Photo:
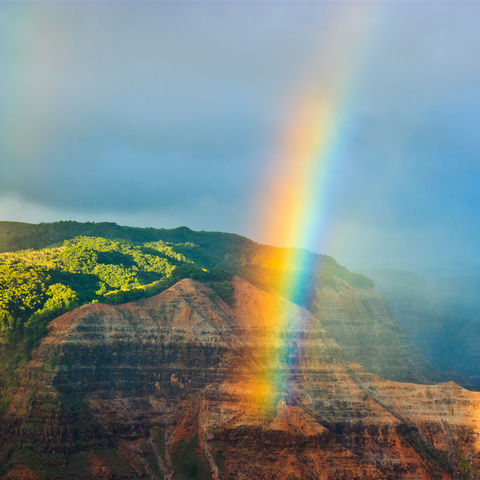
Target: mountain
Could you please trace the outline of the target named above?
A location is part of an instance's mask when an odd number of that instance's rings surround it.
[[[123,305],[94,304],[81,306],[51,321],[48,334],[19,372],[19,382],[2,419],[1,455],[6,479],[61,479],[65,478],[120,479],[155,478],[174,479],[347,479],[474,478],[480,467],[479,430],[480,393],[465,390],[454,384],[422,385],[384,380],[349,360],[337,342],[331,338],[319,319],[306,311],[235,276],[233,305],[227,304],[204,284],[185,278],[156,296]],[[273,411],[258,412],[255,383],[264,348],[272,337],[268,329],[258,328],[267,314],[281,316],[288,313],[302,319],[291,339],[301,351],[300,359],[289,371],[289,391],[278,390]]]
[[[0,475],[8,479],[130,479],[137,478],[192,479],[350,479],[477,478],[480,466],[479,433],[480,393],[467,391],[433,368],[409,339],[404,327],[393,317],[386,302],[369,278],[346,270],[329,257],[303,251],[311,268],[304,271],[303,294],[291,298],[275,282],[279,275],[303,268],[286,249],[260,245],[238,235],[192,231],[184,227],[171,230],[139,229],[109,224],[84,224],[61,222],[52,225],[0,224],[1,236],[12,251],[0,253],[0,367]],[[282,371],[286,376],[269,395],[275,402],[268,409],[262,378],[278,378]],[[277,337],[270,320],[295,321],[289,336]],[[277,355],[278,349],[290,353],[287,359]]]
[[[170,230],[123,227],[111,223],[103,224],[67,222],[34,225],[3,222],[0,226],[0,238],[17,239],[19,246],[32,248],[40,242],[55,241],[53,245],[45,248],[0,253],[0,286],[9,294],[0,303],[0,334],[4,331],[4,337],[25,338],[28,345],[34,346],[45,333],[45,324],[56,316],[79,305],[98,301],[114,304],[153,295],[169,287],[182,278],[193,278],[207,284],[228,303],[232,291],[229,278],[235,274],[271,293],[285,295],[274,281],[285,271],[290,272],[305,266],[292,264],[287,249],[258,244],[238,235],[213,232],[194,232],[185,227]],[[304,284],[303,306],[321,318],[326,329],[352,359],[385,378],[425,383],[447,379],[428,363],[409,339],[404,329],[391,315],[384,300],[375,289],[372,281],[337,264],[331,257],[305,252],[309,269]],[[11,249],[18,244],[9,243]],[[85,233],[101,235],[93,237]]]
[[[367,270],[363,272],[374,279],[376,286],[385,297],[396,319],[400,321],[412,339],[426,358],[439,369],[454,371],[461,375],[456,379],[465,384],[480,388],[480,298],[478,294],[480,290],[480,277],[455,275],[451,274],[434,276],[398,270]]]

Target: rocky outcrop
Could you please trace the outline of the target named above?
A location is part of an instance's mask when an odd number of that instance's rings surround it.
[[[134,303],[112,306],[97,304],[83,306],[52,321],[48,333],[21,374],[19,387],[1,422],[1,462],[10,469],[5,478],[78,479],[98,478],[121,479],[147,478],[182,479],[298,479],[438,479],[477,478],[480,470],[480,393],[470,392],[454,384],[425,385],[387,381],[351,360],[353,354],[331,336],[336,315],[340,329],[352,328],[352,341],[365,318],[353,313],[373,308],[374,300],[348,291],[328,292],[318,300],[316,315],[255,287],[240,278],[234,278],[235,295],[233,306],[225,304],[208,286],[186,279],[154,297]],[[262,408],[264,399],[257,380],[283,373],[282,381],[274,384],[272,408]],[[287,318],[295,320],[290,335],[279,336],[272,318],[281,323]],[[377,320],[389,321],[382,307],[376,307]],[[362,339],[374,349],[376,339]],[[275,357],[278,348],[291,354]]]

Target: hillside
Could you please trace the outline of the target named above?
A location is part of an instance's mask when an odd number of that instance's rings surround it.
[[[17,238],[23,247],[38,244],[37,234],[47,242],[55,240],[56,244],[43,248],[0,253],[0,284],[5,293],[0,302],[0,332],[8,342],[24,342],[28,350],[34,347],[45,333],[45,326],[51,319],[79,305],[97,302],[114,304],[144,298],[160,292],[183,278],[192,278],[206,283],[227,303],[232,299],[231,275],[239,275],[262,289],[276,294],[280,293],[275,282],[281,272],[305,267],[291,264],[288,250],[259,244],[238,235],[213,232],[194,232],[185,227],[171,230],[122,227],[115,224],[100,224],[68,222],[34,225],[3,222],[0,226],[3,238]],[[305,263],[314,267],[305,272],[303,306],[321,318],[329,332],[351,357],[375,373],[394,380],[424,382],[437,381],[444,378],[431,367],[409,340],[402,327],[391,315],[383,300],[367,277],[349,271],[330,257],[306,252],[311,258]],[[103,236],[70,236],[88,232]],[[356,318],[357,328],[352,331],[351,318]],[[324,298],[332,298],[326,304]]]
[[[57,223],[38,226],[21,224],[21,232],[46,231],[48,244],[36,249],[37,239],[23,237],[22,249],[0,253],[0,317],[2,324],[0,351],[0,470],[9,479],[97,478],[232,479],[286,479],[319,478],[320,472],[330,478],[466,478],[478,469],[477,432],[472,415],[478,407],[478,396],[452,384],[431,385],[447,378],[431,367],[390,312],[386,302],[369,278],[349,271],[329,257],[307,252],[309,269],[302,272],[304,292],[294,298],[286,298],[275,279],[303,266],[292,262],[288,249],[259,245],[244,237],[223,233],[192,231],[184,227],[171,230],[135,229],[108,224]],[[252,405],[262,403],[262,394],[254,384],[266,357],[277,349],[268,319],[281,320],[287,313],[299,326],[279,341],[299,351],[293,364],[267,367],[273,377],[279,371],[287,371],[289,388],[278,386],[274,409],[265,418],[252,412]],[[291,452],[282,464],[277,462],[281,450]],[[1,227],[5,237],[9,227],[5,222]]]
[[[48,334],[19,372],[19,380],[0,424],[0,461],[6,479],[157,479],[174,480],[217,479],[259,480],[352,479],[465,479],[478,477],[480,462],[478,416],[480,397],[450,382],[433,386],[385,381],[349,359],[319,321],[303,308],[266,292],[234,276],[232,305],[228,305],[202,283],[185,278],[158,295],[143,300],[116,306],[102,304],[84,305],[50,322]],[[285,369],[285,365],[267,365],[262,358],[266,349],[275,349],[269,329],[258,328],[269,314],[280,317],[287,314],[302,319],[290,340],[299,352],[299,360],[288,369],[287,387],[278,386],[274,408],[265,411],[255,384],[262,368]]]

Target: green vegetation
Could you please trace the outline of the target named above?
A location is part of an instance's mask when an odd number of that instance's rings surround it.
[[[468,480],[473,480],[472,472],[470,466],[470,465],[466,458],[462,456],[459,457],[460,474],[461,474],[463,479]]]
[[[177,472],[174,477],[174,480],[206,480],[210,478],[208,471],[204,465],[200,456],[199,451],[200,451],[197,438],[195,437],[188,441],[182,440],[177,444],[175,450],[172,455],[172,462]]]
[[[164,432],[162,428],[158,427],[157,427],[152,430],[152,435],[155,446],[156,447],[161,459],[164,464],[166,464],[165,445]]]
[[[172,285],[180,279],[187,277],[199,280],[209,285],[226,301],[232,301],[231,274],[218,266],[209,270],[195,263],[195,254],[188,258],[183,252],[195,252],[193,245],[171,244],[159,241],[136,244],[122,240],[111,240],[100,237],[79,237],[66,240],[63,245],[39,250],[28,250],[0,254],[0,337],[10,343],[24,342],[28,350],[35,346],[45,333],[48,321],[80,304],[95,302],[118,303],[134,300],[155,294]]]
[[[142,454],[149,468],[157,480],[163,480],[164,478],[163,474],[157,460],[155,453],[149,444],[143,443],[140,448]]]
[[[290,300],[308,306],[316,295],[318,287],[336,288],[346,282],[357,288],[370,288],[374,284],[367,277],[350,272],[331,258],[300,250],[296,251],[257,244],[241,236],[216,232],[194,232],[185,227],[170,230],[146,228],[122,227],[113,223],[91,223],[61,222],[35,225],[11,222],[0,222],[0,268],[0,341],[13,345],[22,344],[29,352],[45,334],[48,321],[79,305],[95,302],[103,302],[113,304],[136,300],[159,293],[183,278],[190,278],[203,282],[212,288],[215,294],[228,303],[233,302],[232,276],[237,273],[264,289],[278,292],[279,287],[274,280],[295,272],[303,285]]]
[[[30,317],[34,313],[40,310],[46,302],[47,298],[48,283],[50,278],[45,268],[37,265],[27,265],[18,263],[0,265],[0,335],[6,338],[13,339],[16,334],[22,329],[23,325]]]
[[[452,470],[451,466],[447,460],[444,453],[437,450],[432,446],[426,443],[422,438],[419,432],[414,428],[406,426],[402,426],[399,430],[404,434],[409,444],[424,458],[441,470],[447,473],[451,474]]]

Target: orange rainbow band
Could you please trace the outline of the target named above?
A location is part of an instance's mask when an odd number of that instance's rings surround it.
[[[317,252],[325,230],[328,202],[328,192],[333,170],[340,154],[342,135],[352,93],[352,84],[359,62],[358,48],[365,48],[363,40],[369,30],[373,3],[345,6],[331,39],[335,48],[327,57],[336,61],[320,91],[318,86],[302,88],[302,95],[289,119],[287,130],[273,159],[264,196],[260,201],[268,211],[268,215],[260,220],[259,238],[275,239],[275,243],[287,247],[302,245]],[[274,408],[279,397],[289,393],[288,374],[299,358],[301,346],[290,337],[298,329],[300,320],[292,315],[275,315],[265,320],[265,327],[269,332],[270,340],[259,357],[263,359],[263,365],[256,365],[254,375],[256,384],[253,388],[258,410]],[[274,283],[281,295],[300,305],[305,301],[305,282],[317,267],[311,264],[312,256],[306,254],[305,250],[288,248],[278,261],[284,265],[274,269],[278,273]],[[352,56],[358,60],[352,62]]]

